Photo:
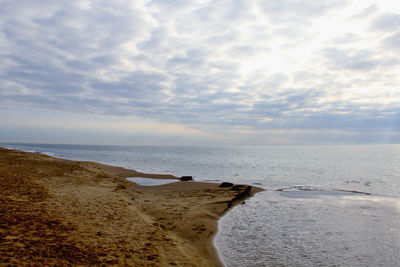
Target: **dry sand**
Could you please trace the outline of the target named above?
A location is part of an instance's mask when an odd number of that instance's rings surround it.
[[[128,181],[124,177],[178,178],[170,175],[143,174],[135,171],[91,162],[81,162],[59,159],[35,153],[28,153],[0,148],[0,265],[118,265],[141,266],[220,266],[221,264],[212,243],[212,237],[216,231],[217,221],[232,205],[239,203],[247,196],[248,186],[239,186],[237,191],[230,188],[221,188],[215,183],[179,182],[160,186],[144,187]],[[252,187],[250,195],[262,189]]]

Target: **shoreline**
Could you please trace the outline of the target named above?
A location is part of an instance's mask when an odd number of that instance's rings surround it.
[[[0,148],[0,196],[2,217],[1,222],[0,242],[2,248],[0,252],[2,263],[16,264],[24,262],[47,264],[111,264],[169,266],[224,266],[217,252],[213,239],[218,229],[218,221],[230,208],[263,189],[244,185],[222,188],[216,183],[192,182],[179,182],[157,186],[141,186],[127,180],[126,177],[142,177],[164,179],[179,179],[173,175],[141,173],[133,170],[91,162],[82,162],[56,158],[47,155]]]

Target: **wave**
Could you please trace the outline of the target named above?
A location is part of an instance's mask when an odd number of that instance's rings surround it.
[[[308,191],[315,192],[338,193],[350,193],[354,194],[371,195],[371,193],[354,190],[336,189],[325,189],[309,186],[301,186],[295,185],[297,186],[294,186],[282,188],[275,189],[274,191],[285,192],[291,192]]]

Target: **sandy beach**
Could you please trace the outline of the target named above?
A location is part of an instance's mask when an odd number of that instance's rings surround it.
[[[217,220],[232,206],[242,202],[250,188],[246,185],[224,188],[214,183],[180,182],[177,177],[170,175],[140,173],[136,171],[92,162],[81,162],[59,159],[44,155],[0,148],[0,264],[22,264],[55,265],[53,264],[94,265],[167,266],[222,266],[211,240],[217,229]],[[151,187],[141,186],[126,180],[126,177],[142,177],[166,179],[177,179],[177,183]],[[250,191],[250,195],[262,190],[253,186]]]

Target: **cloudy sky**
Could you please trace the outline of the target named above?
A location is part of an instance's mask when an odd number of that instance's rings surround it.
[[[0,0],[0,142],[196,145],[274,145],[400,143],[400,2],[395,0],[167,0]]]

